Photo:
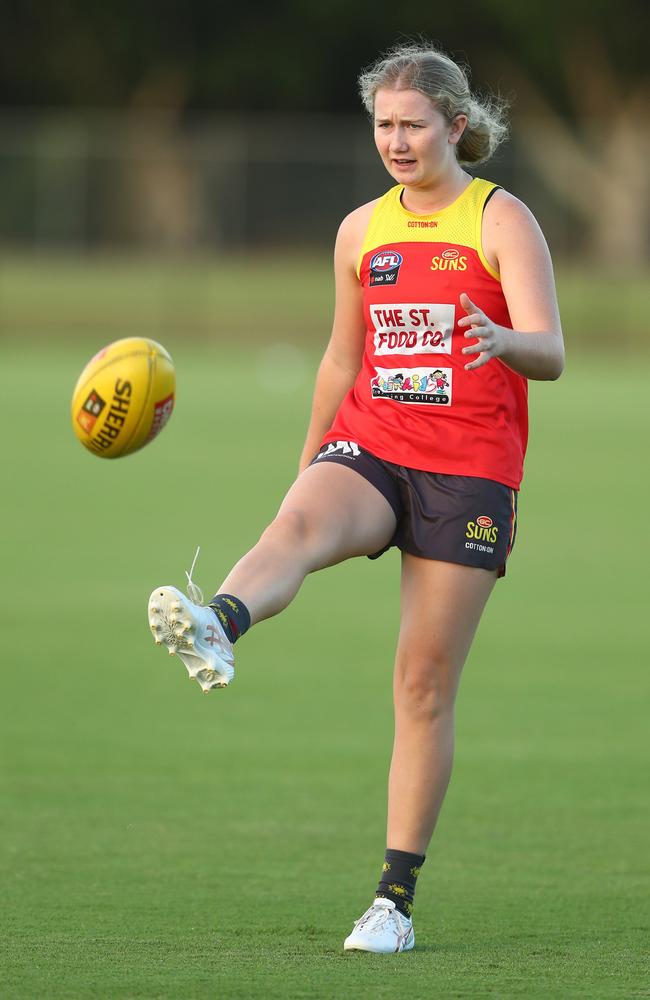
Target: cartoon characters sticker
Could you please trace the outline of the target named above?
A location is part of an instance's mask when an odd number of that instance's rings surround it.
[[[375,374],[370,383],[373,398],[389,398],[401,403],[451,406],[452,390],[452,370],[426,367],[413,368],[400,370],[376,368]]]

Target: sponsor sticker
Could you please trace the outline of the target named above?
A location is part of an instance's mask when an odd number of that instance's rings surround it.
[[[370,273],[369,286],[382,285],[395,285],[397,282],[400,268],[403,262],[403,257],[398,251],[391,249],[386,249],[375,253],[370,262]]]
[[[432,367],[426,367],[394,369],[375,368],[375,374],[370,382],[371,392],[373,399],[387,398],[401,403],[446,406],[451,405],[452,395],[452,370],[448,368],[443,369]]]
[[[91,434],[96,421],[101,414],[107,403],[99,395],[96,390],[92,389],[82,406],[77,416],[77,421],[87,434]]]
[[[437,353],[450,354],[455,315],[455,305],[446,303],[397,303],[388,305],[376,304],[370,305],[370,315],[374,330],[374,346],[376,355],[399,354],[405,355]]]
[[[174,394],[172,393],[164,399],[155,403],[154,410],[154,414],[151,428],[145,443],[149,443],[164,427],[170,418],[173,410],[174,402]]]

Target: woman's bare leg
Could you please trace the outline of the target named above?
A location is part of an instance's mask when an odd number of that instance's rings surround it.
[[[294,597],[307,574],[354,556],[373,554],[389,542],[395,530],[396,520],[390,504],[376,488],[354,470],[331,461],[309,467],[300,475],[287,494],[275,518],[263,533],[259,541],[234,567],[219,588],[220,592],[236,595],[249,609],[252,624],[270,617],[286,607]]]
[[[428,560],[405,554],[402,567],[402,614],[394,677],[395,737],[389,780],[387,844],[390,848],[421,855],[425,854],[438,817],[450,778],[454,747],[454,706],[461,673],[483,610],[496,580],[494,572],[450,563]]]

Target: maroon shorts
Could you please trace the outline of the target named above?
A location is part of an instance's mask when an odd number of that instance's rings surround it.
[[[517,491],[496,481],[478,477],[442,474],[407,468],[378,458],[353,442],[334,442],[324,446],[311,464],[332,462],[350,467],[377,488],[392,507],[397,521],[396,531],[389,544],[369,558],[376,558],[393,546],[416,556],[496,571],[499,577],[505,575],[506,562],[515,542],[517,519]]]

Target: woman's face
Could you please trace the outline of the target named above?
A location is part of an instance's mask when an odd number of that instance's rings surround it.
[[[456,162],[455,148],[468,121],[464,115],[458,115],[450,125],[432,102],[423,94],[415,90],[395,90],[380,87],[375,96],[374,117],[374,134],[376,146],[386,168],[396,181],[408,186],[425,187],[440,180]]]

